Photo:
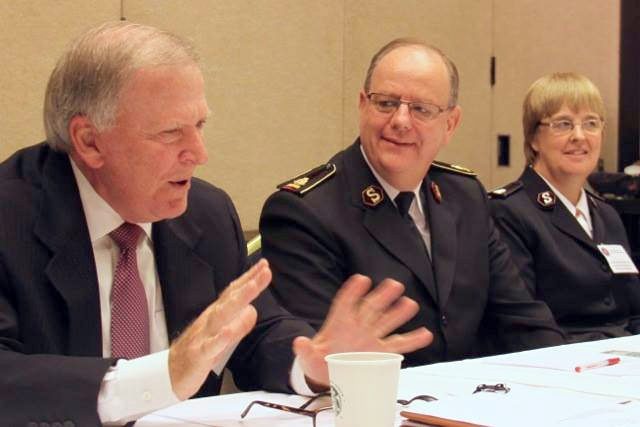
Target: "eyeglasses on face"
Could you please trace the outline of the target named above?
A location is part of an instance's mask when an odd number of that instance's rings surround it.
[[[548,122],[540,122],[538,126],[548,126],[551,132],[556,135],[560,136],[568,134],[574,130],[576,126],[580,126],[580,127],[584,133],[593,134],[598,134],[604,129],[604,121],[599,118],[589,118],[579,123],[575,123],[571,120],[567,119],[562,119],[552,120]]]
[[[241,414],[241,418],[244,418],[249,412],[254,405],[258,405],[270,408],[292,413],[311,417],[313,427],[317,427],[316,424],[317,417],[320,412],[332,409],[331,404],[313,409],[307,409],[311,404],[323,397],[331,395],[328,393],[322,393],[311,398],[298,407],[283,405],[259,400],[253,401],[247,406]]]
[[[378,112],[385,114],[391,114],[396,112],[402,104],[406,104],[409,110],[411,117],[417,120],[425,122],[434,119],[443,112],[448,110],[452,107],[443,108],[437,105],[431,103],[416,101],[414,102],[404,101],[397,97],[389,95],[377,93],[368,93],[367,97]]]

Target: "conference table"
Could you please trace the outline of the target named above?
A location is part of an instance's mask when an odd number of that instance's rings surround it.
[[[456,423],[485,426],[540,426],[583,427],[596,426],[619,427],[640,426],[640,335],[581,343],[488,357],[436,364],[400,370],[398,399],[408,399],[417,395],[429,395],[438,399],[430,402],[419,400],[405,406],[398,404],[396,426],[416,426],[425,425],[408,421],[400,412],[425,414],[439,421],[433,425],[461,425]],[[255,405],[244,419],[239,416],[244,408],[255,400],[296,407],[306,401],[308,397],[256,391],[189,400],[148,415],[136,423],[136,427],[175,426],[258,427],[289,426],[313,427],[311,417]],[[320,413],[316,420],[317,427],[334,426],[333,414],[330,409]],[[330,405],[330,397],[319,398],[318,405]]]

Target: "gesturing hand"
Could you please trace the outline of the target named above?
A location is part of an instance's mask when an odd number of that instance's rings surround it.
[[[200,388],[212,368],[222,361],[244,336],[249,333],[256,323],[257,315],[255,308],[250,304],[269,284],[272,276],[267,261],[263,259],[227,287],[217,300],[208,306],[177,340],[171,345],[169,355],[169,372],[174,393],[181,401],[190,397]]]
[[[407,333],[388,335],[393,331],[410,319],[416,314],[419,308],[416,302],[402,295],[405,287],[395,280],[387,279],[370,292],[371,280],[363,275],[354,275],[346,281],[336,295],[323,325],[317,334],[311,339],[304,337],[298,337],[294,340],[293,349],[307,378],[313,386],[328,386],[328,372],[324,356],[331,353],[351,351],[378,351],[398,353],[410,352],[426,346],[433,340],[433,335],[424,326]]]

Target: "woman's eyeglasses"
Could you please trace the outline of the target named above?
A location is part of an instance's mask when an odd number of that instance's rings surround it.
[[[604,129],[604,121],[599,118],[590,118],[579,123],[575,123],[571,120],[567,119],[560,119],[547,122],[540,122],[538,126],[548,126],[552,133],[559,136],[568,134],[574,130],[576,126],[579,126],[584,133],[593,134],[598,134]]]

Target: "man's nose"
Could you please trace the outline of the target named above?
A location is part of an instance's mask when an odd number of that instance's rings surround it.
[[[190,162],[199,165],[205,164],[208,160],[208,153],[204,142],[204,138],[202,130],[197,128],[192,130],[186,135],[185,148],[181,154],[181,161],[186,162]]]
[[[406,130],[410,128],[412,119],[411,114],[409,107],[406,103],[401,103],[393,114],[391,120],[392,127],[395,129]]]

